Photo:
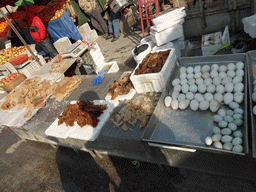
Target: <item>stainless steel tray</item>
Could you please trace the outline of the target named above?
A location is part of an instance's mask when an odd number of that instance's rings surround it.
[[[175,66],[170,79],[165,90],[162,94],[155,110],[142,136],[142,140],[149,142],[150,145],[166,148],[169,148],[174,145],[179,150],[192,150],[192,152],[197,151],[193,149],[208,150],[229,153],[234,153],[230,151],[216,149],[216,148],[206,146],[205,141],[205,136],[212,136],[212,128],[217,125],[213,121],[213,114],[210,110],[204,111],[192,111],[189,107],[184,110],[174,110],[170,108],[166,108],[164,104],[164,98],[172,92],[172,87],[171,83],[179,74],[179,68],[182,66],[189,67],[187,66],[204,65],[206,64],[211,65],[215,64],[227,65],[231,62],[236,62],[241,61],[245,63],[245,73],[243,82],[245,86],[244,92],[245,94],[244,100],[241,105],[245,113],[244,116],[244,124],[242,130],[244,136],[243,141],[244,153],[235,153],[237,154],[243,155],[248,152],[248,134],[247,111],[247,90],[247,71],[248,59],[245,54],[234,54],[230,55],[215,56],[203,57],[186,57],[180,58]],[[229,107],[224,105],[225,109]]]

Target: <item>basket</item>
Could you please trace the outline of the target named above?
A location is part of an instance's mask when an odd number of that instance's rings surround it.
[[[89,44],[92,44],[94,42],[98,39],[98,35],[95,29],[92,29],[94,30],[90,30],[92,31],[87,34],[81,37],[83,37],[83,39],[87,39]]]
[[[84,38],[84,36],[85,36],[92,31],[88,23],[83,24],[82,26],[78,27],[77,28],[81,36]]]
[[[62,53],[64,51],[70,46],[72,45],[72,44],[68,37],[64,37],[59,39],[54,43],[53,44],[54,46],[58,52],[58,53]]]
[[[24,75],[20,74],[17,76],[7,84],[6,84],[0,87],[3,89],[8,92],[10,92],[23,82],[26,78]]]
[[[18,73],[19,72],[23,74],[28,78],[28,77],[32,76],[33,73],[40,69],[41,66],[40,65],[37,61],[32,61],[32,62],[20,69],[18,69]]]
[[[177,60],[177,55],[176,57],[175,49],[171,48],[172,49],[168,49],[156,51],[152,51],[151,53],[156,52],[170,50],[169,56],[168,56],[166,61],[160,72],[156,73],[150,73],[146,74],[134,75],[136,70],[139,66],[138,64],[137,66],[130,77],[130,78],[137,93],[154,92],[161,92],[165,89],[167,82],[169,79],[171,75],[174,66]]]

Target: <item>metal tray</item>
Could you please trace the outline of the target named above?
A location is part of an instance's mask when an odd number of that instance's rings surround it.
[[[178,59],[166,88],[162,93],[156,108],[142,136],[142,140],[147,142],[151,145],[164,148],[172,148],[174,147],[179,150],[190,150],[194,152],[198,149],[203,150],[227,153],[234,153],[230,151],[216,149],[216,148],[206,146],[205,141],[205,136],[212,136],[212,128],[217,125],[213,121],[213,114],[210,110],[204,111],[192,111],[189,107],[184,110],[174,110],[170,108],[166,108],[164,104],[164,98],[168,95],[172,93],[172,87],[171,83],[179,74],[179,68],[182,66],[189,67],[187,66],[204,65],[206,64],[211,65],[215,64],[226,65],[232,62],[236,62],[241,61],[245,63],[245,73],[243,81],[245,86],[244,91],[245,94],[243,103],[241,104],[244,111],[244,124],[242,130],[244,136],[243,141],[244,153],[235,153],[237,154],[243,155],[248,152],[248,134],[247,111],[247,90],[247,68],[248,59],[245,54],[234,54],[230,55],[215,56],[201,57],[185,57]],[[226,108],[229,108],[225,105],[222,105]]]

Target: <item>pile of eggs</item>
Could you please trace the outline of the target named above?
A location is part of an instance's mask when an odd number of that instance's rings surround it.
[[[254,77],[253,86],[253,90],[252,99],[255,103],[256,101],[256,74]],[[256,115],[256,104],[253,108],[253,114]]]

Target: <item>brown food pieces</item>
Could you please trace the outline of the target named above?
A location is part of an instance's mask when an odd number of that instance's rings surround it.
[[[140,64],[138,68],[135,71],[135,75],[151,73],[156,73],[160,72],[165,63],[168,56],[170,52],[170,50],[166,50],[168,51],[162,51],[158,52],[150,53],[146,56]]]
[[[129,93],[131,89],[133,89],[134,88],[132,83],[130,79],[131,74],[129,73],[126,73],[122,74],[120,78],[109,85],[110,86],[109,93],[111,96],[111,100],[113,100],[119,96],[120,95],[125,95]]]
[[[61,55],[59,54],[52,59],[52,63],[59,63],[63,61],[63,59]]]
[[[99,121],[99,117],[103,112],[105,110],[108,108],[107,104],[103,105],[95,105],[93,102],[89,101],[77,101],[77,103],[75,104],[70,104],[66,106],[62,114],[63,115],[58,116],[59,122],[58,120],[58,125],[60,125],[65,122],[66,126],[74,126],[75,120],[79,126],[82,127],[86,125],[90,125],[93,127],[97,127]]]

